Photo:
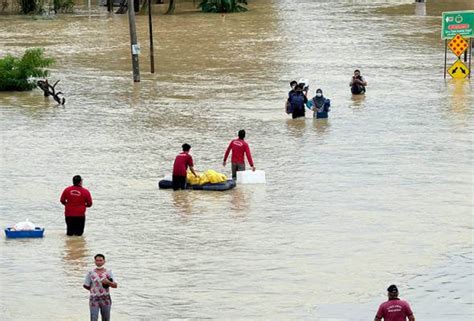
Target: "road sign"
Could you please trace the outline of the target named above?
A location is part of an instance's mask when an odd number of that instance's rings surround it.
[[[442,26],[441,39],[450,39],[454,37],[458,34],[462,36],[467,38],[474,37],[474,11],[473,10],[469,11],[462,11],[442,12]]]
[[[468,47],[469,43],[463,37],[458,34],[450,41],[449,40],[448,46],[451,50],[457,57],[461,56]]]
[[[453,78],[458,79],[462,79],[466,78],[469,74],[470,71],[469,70],[461,61],[462,60],[457,60],[448,70],[448,72]]]

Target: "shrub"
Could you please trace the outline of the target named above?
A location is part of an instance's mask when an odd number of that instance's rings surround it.
[[[243,12],[248,10],[242,4],[248,5],[246,0],[202,0],[198,6],[200,8],[205,12],[225,13],[236,12]]]
[[[52,58],[43,57],[44,49],[38,48],[33,48],[31,49],[27,49],[22,58],[15,57],[9,54],[0,59],[0,91],[20,91],[31,90],[37,86],[33,78],[46,78],[49,74],[49,70],[43,69],[55,63]]]

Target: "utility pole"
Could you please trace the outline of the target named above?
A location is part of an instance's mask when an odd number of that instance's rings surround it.
[[[135,16],[134,7],[132,1],[134,0],[128,0],[127,4],[128,8],[129,22],[130,32],[131,44],[132,64],[133,74],[133,78],[134,82],[140,82],[139,60],[138,57],[140,49],[137,42],[136,25],[135,20]]]
[[[150,57],[151,73],[154,73],[154,56],[153,37],[152,18],[152,13],[151,0],[148,0],[149,18],[149,27],[150,47]]]

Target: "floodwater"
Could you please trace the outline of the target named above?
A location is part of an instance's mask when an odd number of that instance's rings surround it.
[[[43,18],[0,16],[0,55],[22,53],[26,47],[45,47],[47,55],[57,59],[50,78],[68,99],[64,108],[43,97],[40,91],[0,94],[1,186],[0,224],[2,228],[26,219],[46,228],[44,239],[0,240],[0,320],[88,320],[88,294],[81,286],[87,270],[93,266],[93,254],[104,253],[120,287],[112,290],[114,320],[372,320],[388,284],[398,284],[402,297],[410,302],[418,320],[464,321],[473,318],[473,119],[474,97],[472,81],[443,80],[444,42],[440,39],[441,11],[474,9],[471,1],[431,1],[418,7],[411,1],[329,1],[253,0],[246,14],[218,15],[195,13],[179,1],[175,16],[154,15],[154,30],[156,73],[150,75],[147,16],[137,16],[140,55],[141,83],[132,83],[127,15],[108,15],[105,8],[78,8],[77,14]],[[173,160],[183,142],[190,142],[197,170],[213,169],[229,174],[231,168],[220,165],[226,146],[240,128],[245,128],[256,166],[267,173],[266,185],[241,185],[229,192],[171,191],[157,189],[157,181],[171,170]],[[291,120],[282,111],[290,79],[308,78],[311,96],[319,86],[332,101],[332,110],[328,121]],[[84,237],[67,238],[59,196],[75,174],[81,174],[96,203],[88,211]],[[368,81],[367,97],[352,98],[348,84],[354,68],[359,68]],[[454,54],[448,54],[448,63],[455,63]]]

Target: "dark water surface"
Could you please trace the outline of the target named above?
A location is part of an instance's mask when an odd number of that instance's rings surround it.
[[[156,74],[149,74],[146,17],[137,15],[142,82],[132,84],[127,15],[108,16],[104,8],[44,19],[0,16],[0,55],[23,52],[27,47],[42,47],[57,60],[51,75],[67,98],[65,108],[44,99],[38,90],[24,93],[0,93],[1,181],[0,224],[2,228],[26,219],[47,228],[44,240],[0,240],[0,320],[86,320],[88,316],[88,293],[81,288],[86,271],[93,266],[93,254],[104,252],[120,286],[112,291],[114,320],[372,320],[389,284],[396,283],[420,320],[464,321],[473,317],[473,121],[474,98],[472,81],[443,81],[444,44],[440,38],[440,13],[445,10],[474,9],[470,1],[428,1],[427,8],[417,7],[409,1],[320,1],[264,0],[251,2],[249,13],[224,16],[192,13],[180,5],[175,16],[155,15]],[[169,171],[183,141],[191,144],[197,170],[215,169],[230,174],[221,164],[226,146],[240,128],[245,128],[257,168],[266,171],[267,185],[242,185],[227,193],[158,191],[157,180]],[[282,110],[290,79],[309,78],[311,96],[320,86],[333,105],[328,121],[289,120]],[[84,238],[66,238],[60,194],[74,174],[81,174],[96,203],[88,212]],[[366,97],[352,99],[348,85],[353,69],[360,67],[369,84]]]

